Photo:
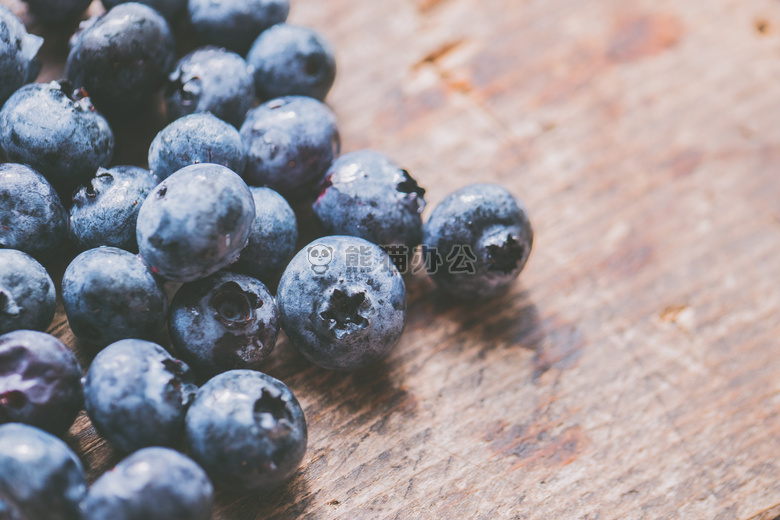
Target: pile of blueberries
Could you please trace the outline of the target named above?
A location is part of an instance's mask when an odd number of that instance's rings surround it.
[[[284,383],[259,371],[274,348],[280,327],[305,358],[326,369],[348,371],[365,367],[384,358],[400,340],[406,320],[405,272],[417,259],[442,291],[464,301],[490,298],[507,289],[522,270],[531,251],[533,235],[525,207],[502,186],[474,183],[446,197],[423,225],[424,189],[403,169],[382,153],[366,149],[341,155],[336,116],[323,102],[336,77],[332,46],[313,29],[287,24],[289,0],[103,0],[107,13],[82,22],[70,40],[64,81],[33,83],[41,67],[35,56],[42,44],[11,11],[0,5],[0,151],[6,159],[0,170],[0,519],[209,519],[212,510],[213,483],[239,490],[265,492],[277,488],[297,471],[306,450],[307,426],[300,404]],[[169,123],[150,143],[147,168],[111,164],[115,144],[113,127],[157,101],[162,91]],[[61,439],[84,407],[97,432],[116,449],[129,455],[87,490],[81,462]],[[71,331],[98,351],[85,376],[72,350],[46,331],[54,317],[57,290],[44,265],[62,265],[64,253],[79,249],[62,276],[61,296]],[[39,22],[74,27],[91,0],[25,0]],[[291,204],[312,209],[321,237],[299,249],[297,220]],[[203,46],[178,59],[170,22],[185,28]],[[167,321],[171,353],[153,341]],[[189,457],[169,447],[186,445]],[[164,284],[176,293],[169,303]]]

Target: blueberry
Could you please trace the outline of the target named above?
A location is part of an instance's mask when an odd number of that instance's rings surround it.
[[[69,231],[71,239],[82,249],[96,248],[103,245],[116,247],[130,251],[137,251],[136,236],[136,220],[141,204],[158,183],[158,179],[148,171],[142,168],[133,166],[116,166],[108,170],[99,168],[94,178],[75,192],[73,196],[73,204],[70,210],[70,222]]]
[[[425,206],[424,191],[410,175],[381,153],[370,150],[361,150],[344,155],[333,163],[322,182],[320,195],[313,205],[314,212],[327,234],[350,235],[358,236],[380,245],[388,247],[388,251],[397,246],[412,252],[422,239],[422,220],[420,215]]]
[[[86,375],[84,389],[86,411],[99,434],[117,449],[127,452],[131,452],[147,446],[171,446],[183,432],[185,413],[197,389],[194,383],[194,377],[187,365],[174,358],[160,346],[151,342],[135,339],[125,339],[109,345],[96,356]]]
[[[433,259],[427,263],[429,273],[439,288],[453,296],[464,299],[483,298],[491,297],[508,288],[524,267],[531,251],[533,240],[533,232],[524,205],[503,187],[492,184],[475,184],[460,189],[446,197],[434,210],[424,227],[423,254]]]
[[[213,503],[213,486],[202,468],[186,456],[169,448],[150,447],[138,451],[123,460],[114,468],[99,478],[90,489],[82,506],[84,520],[210,520]]]
[[[152,271],[172,281],[187,282],[203,278],[225,267],[235,261],[248,241],[255,215],[254,204],[251,193],[241,178],[226,167],[214,164],[198,164],[183,168],[166,179],[147,197],[140,210],[137,222],[137,239],[141,256]]]
[[[255,94],[254,80],[246,61],[239,55],[221,48],[205,47],[194,51],[182,58],[169,76],[164,92],[169,121],[183,116],[199,112],[209,112],[238,128],[242,123],[248,110],[253,107]]]
[[[26,165],[8,163],[0,165],[0,248],[18,249],[40,259],[44,259],[57,249],[67,234],[67,214],[56,192],[47,180],[38,172]]]
[[[202,163],[220,164],[229,168],[240,175],[243,171],[246,161],[241,138],[236,128],[209,113],[197,113],[177,119],[159,132],[150,145],[148,157],[149,167],[158,178],[164,179],[185,166]]]
[[[55,434],[62,434],[71,426],[82,406],[83,400],[80,366],[74,354],[58,339],[46,333],[26,330],[18,330],[0,336],[0,423],[21,422],[35,426]]]
[[[58,189],[69,190],[90,177],[98,167],[106,165],[112,157],[114,148],[114,136],[105,118],[96,112],[90,100],[82,90],[74,91],[68,82],[53,82],[46,84],[30,84],[22,87],[11,96],[0,111],[0,144],[9,161],[27,164],[41,173]]]
[[[78,337],[99,345],[105,345],[121,339],[150,337],[164,325],[168,304],[166,295],[160,284],[136,255],[114,247],[100,247],[83,252],[74,259],[67,268],[62,279],[62,299],[71,330]]]
[[[40,70],[41,66],[36,56],[43,43],[43,38],[32,34],[28,34],[23,24],[9,9],[0,4],[0,106],[17,90],[25,84],[34,81]]]
[[[199,41],[204,44],[211,44],[225,48],[243,55],[262,31],[275,24],[284,22],[287,18],[289,11],[289,0],[189,0],[188,8],[191,24]]]
[[[290,96],[269,101],[249,112],[240,130],[247,156],[245,175],[248,184],[269,187],[288,197],[293,196],[300,197],[308,192],[312,192],[340,151],[340,140],[335,116],[327,106],[312,98],[299,96]]]
[[[186,433],[193,458],[201,464],[217,483],[233,489],[267,491],[277,488],[293,475],[303,459],[307,442],[307,427],[303,412],[296,398],[284,383],[263,373],[249,370],[232,370],[219,375],[208,381],[198,392],[186,416]]]
[[[275,191],[268,188],[256,187],[249,187],[255,203],[256,215],[248,245],[241,253],[238,261],[231,266],[232,270],[253,276],[269,286],[276,281],[295,251],[298,234],[296,215],[293,210],[285,199]]]
[[[9,249],[0,249],[0,335],[18,329],[45,330],[50,324],[54,316],[56,304],[56,291],[52,280],[45,268],[30,256],[23,252]]]
[[[324,368],[335,370],[353,370],[367,366],[385,357],[398,342],[404,329],[406,309],[404,280],[388,256],[379,246],[357,237],[345,236],[331,236],[316,240],[295,255],[282,276],[277,295],[282,326],[293,344],[307,359]]]
[[[87,9],[92,0],[23,0],[27,4],[29,10],[39,22],[55,26],[58,24],[67,24],[75,21]]]
[[[78,87],[84,87],[100,110],[118,112],[127,111],[152,102],[156,93],[163,85],[174,63],[175,42],[166,20],[153,9],[145,5],[132,2],[118,5],[96,21],[85,26],[81,33],[74,36],[71,49],[66,64],[66,76]]]
[[[324,99],[334,83],[336,72],[336,63],[331,45],[319,34],[310,28],[287,24],[278,24],[260,34],[247,55],[247,61],[254,69],[254,78],[257,95],[263,100],[292,95],[310,96],[319,100]]]
[[[176,18],[183,14],[186,8],[187,0],[135,0],[139,3],[147,5],[161,14],[167,19],[172,22],[176,20]],[[102,3],[107,10],[111,9],[122,3],[126,3],[130,0],[102,0]]]
[[[86,494],[86,482],[81,462],[66,444],[59,439],[34,427],[21,424],[7,424],[0,427],[0,518],[11,520],[80,520],[79,504]]]
[[[233,369],[258,369],[274,348],[278,332],[278,313],[275,300],[262,283],[248,276],[229,272],[221,271],[205,279],[183,285],[173,298],[170,309],[169,328],[171,342],[179,355],[201,373],[212,375]]]

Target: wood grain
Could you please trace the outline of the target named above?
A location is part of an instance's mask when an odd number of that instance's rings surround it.
[[[344,376],[312,367],[283,339],[267,371],[288,383],[303,405],[310,427],[310,445],[301,470],[283,489],[269,496],[241,496],[220,490],[214,519],[291,518],[726,519],[769,520],[780,516],[780,294],[777,283],[780,272],[780,129],[776,115],[780,99],[780,4],[772,0],[635,0],[386,0],[293,0],[291,20],[321,29],[336,45],[340,75],[328,101],[339,117],[345,151],[369,146],[386,152],[406,166],[427,189],[431,207],[452,190],[475,181],[501,182],[527,202],[536,233],[535,249],[521,279],[508,295],[481,306],[459,306],[439,296],[425,277],[409,278],[409,319],[402,343],[382,365]],[[120,459],[81,416],[68,436],[94,479]],[[146,146],[164,121],[153,112],[117,131],[124,143],[120,160],[144,165]],[[76,350],[85,367],[94,353],[72,337],[61,309],[51,330]],[[59,76],[64,53],[54,45],[63,35],[46,44],[45,80]]]

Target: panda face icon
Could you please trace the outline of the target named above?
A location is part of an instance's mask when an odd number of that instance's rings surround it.
[[[332,261],[333,252],[333,248],[331,247],[319,244],[315,244],[307,248],[308,258],[313,271],[317,274],[322,274],[326,272],[328,268],[328,264]]]

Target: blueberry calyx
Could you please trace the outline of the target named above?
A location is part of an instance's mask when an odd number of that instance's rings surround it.
[[[54,89],[62,92],[65,96],[74,101],[74,89],[72,84],[69,80],[63,79],[59,81],[54,81],[50,84]]]
[[[113,176],[110,172],[110,171],[104,168],[100,167],[96,176],[96,178],[108,180],[113,180]]]
[[[198,95],[200,90],[198,86],[199,80],[196,83],[197,77],[195,79],[184,84],[180,90],[180,94],[183,105],[188,106],[194,104]]]
[[[490,263],[489,271],[499,271],[505,274],[509,274],[518,268],[520,262],[525,255],[525,249],[514,236],[508,234],[506,240],[501,244],[490,244],[486,246]]]
[[[54,90],[58,90],[63,94],[71,101],[77,109],[83,110],[96,111],[90,100],[88,92],[82,87],[75,89],[72,83],[68,80],[63,79],[58,82],[54,80],[51,84]]]
[[[416,205],[416,212],[421,213],[426,205],[426,204],[423,198],[426,192],[426,190],[420,186],[415,179],[414,180],[406,169],[400,169],[403,179],[396,184],[396,189],[398,192],[406,194],[406,196],[413,200]]]
[[[368,325],[368,320],[358,312],[367,303],[366,292],[358,292],[350,296],[337,288],[333,292],[329,300],[326,304],[326,308],[320,313],[320,317],[324,320],[329,323],[330,328],[339,339],[345,336],[366,328]]]
[[[255,419],[259,426],[269,432],[269,437],[283,437],[292,431],[292,424],[293,420],[287,403],[284,399],[281,392],[275,388],[262,388],[260,398],[256,400],[253,409]],[[280,465],[284,457],[284,452],[280,450],[274,450],[270,457],[268,464],[271,470],[273,470]]]
[[[194,398],[196,390],[194,377],[191,371],[178,359],[163,359],[161,363],[164,367],[166,371],[172,375],[171,380],[167,383],[182,395],[182,402],[186,407]]]
[[[17,316],[21,313],[21,309],[20,309],[12,295],[6,291],[0,288],[0,315]]]
[[[179,93],[182,105],[189,106],[197,103],[197,99],[201,93],[200,78],[195,76],[185,81],[182,77],[182,72],[178,70],[170,74],[169,81],[166,85],[164,90],[164,94],[166,98],[172,97],[176,91]]]
[[[88,111],[95,112],[96,110],[90,99],[88,93],[82,86],[72,92],[72,94],[68,97],[73,101],[76,108],[83,111]]]
[[[268,419],[264,415],[268,416],[273,422],[270,427],[272,428],[275,424],[281,421],[289,421],[289,413],[286,402],[282,397],[282,393],[275,389],[262,388],[260,398],[255,401],[253,411],[259,422],[266,426]]]
[[[24,379],[10,378],[6,378],[2,388],[0,388],[0,423],[9,422],[14,414],[8,412],[9,410],[20,409],[24,407],[27,403],[28,399],[23,390],[20,386],[25,384]],[[24,365],[26,362],[25,358],[26,352],[24,348],[12,348],[5,351],[3,356],[0,359],[0,374],[11,374],[15,372],[20,365]]]
[[[97,182],[104,184],[109,184],[113,183],[114,179],[113,175],[106,169],[101,167],[98,170],[96,177],[87,184],[86,189],[86,195],[90,198],[94,198],[100,195],[100,189],[94,184]]]
[[[166,371],[170,373],[178,380],[188,375],[188,371],[185,370],[181,361],[177,359],[163,359],[162,363]]]
[[[263,303],[255,294],[243,291],[237,283],[233,282],[228,282],[218,289],[212,297],[209,303],[215,312],[214,317],[227,328],[242,327],[254,319],[254,309],[262,307]]]
[[[401,173],[404,179],[398,183],[396,189],[400,192],[410,194],[415,194],[421,197],[427,192],[424,188],[420,187],[416,180],[412,178],[408,171],[405,169],[400,169]]]

